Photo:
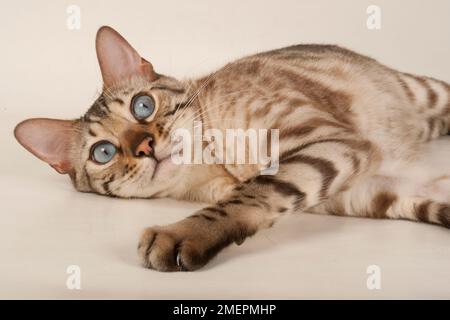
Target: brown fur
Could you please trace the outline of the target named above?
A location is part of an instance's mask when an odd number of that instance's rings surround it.
[[[386,67],[372,59],[336,46],[299,45],[263,53],[240,59],[203,78],[180,81],[167,76],[156,74],[148,63],[140,72],[152,73],[146,77],[139,75],[109,85],[82,118],[74,122],[76,129],[70,144],[73,184],[77,190],[119,197],[167,197],[208,202],[214,205],[170,226],[147,228],[140,240],[139,253],[145,266],[163,271],[194,270],[204,265],[224,247],[234,242],[239,243],[260,229],[271,226],[277,217],[300,210],[341,215],[367,216],[377,218],[405,218],[449,225],[448,204],[435,211],[435,203],[427,199],[404,199],[378,181],[377,172],[383,163],[414,158],[427,141],[447,132],[450,120],[450,91],[448,85],[440,81],[401,73]],[[157,162],[169,154],[171,144],[170,137],[176,128],[184,128],[193,133],[193,120],[201,120],[206,128],[216,128],[223,132],[227,129],[272,128],[280,129],[280,169],[276,176],[260,176],[258,165],[214,164],[184,165],[167,169],[158,167]],[[148,119],[137,121],[130,112],[130,104],[134,96],[144,92],[155,100],[155,111]],[[104,139],[118,146],[118,153],[110,163],[100,165],[90,160],[90,146]],[[137,158],[132,151],[147,134],[154,138],[155,159]],[[376,187],[356,198],[359,186],[369,185],[373,180]],[[437,102],[444,93],[448,101],[442,105]],[[114,76],[107,72],[108,82]],[[104,73],[107,66],[101,64]],[[426,95],[420,96],[421,89]]]

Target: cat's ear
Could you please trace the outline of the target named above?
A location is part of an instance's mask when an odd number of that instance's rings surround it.
[[[46,162],[50,165],[57,171],[62,174],[72,172],[73,167],[69,158],[71,141],[76,131],[76,120],[67,120],[45,119],[42,118],[38,119],[29,119],[22,122],[17,125],[14,131],[15,137],[22,146],[40,159]]]
[[[105,87],[110,87],[119,82],[137,75],[152,81],[156,79],[157,75],[154,71],[151,63],[142,58],[134,48],[116,31],[110,27],[104,26],[98,30],[96,38],[96,51]]]

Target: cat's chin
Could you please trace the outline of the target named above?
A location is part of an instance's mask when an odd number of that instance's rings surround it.
[[[173,174],[176,170],[178,166],[172,161],[171,156],[168,156],[160,160],[155,160],[154,170],[153,171],[151,179],[152,181],[161,180],[165,180],[172,176]]]

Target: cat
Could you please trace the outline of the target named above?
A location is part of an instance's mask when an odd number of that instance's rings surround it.
[[[298,45],[241,58],[202,78],[181,80],[160,74],[114,29],[104,26],[97,31],[96,50],[103,81],[103,91],[84,116],[76,120],[30,119],[21,122],[15,129],[15,137],[26,149],[61,173],[69,175],[76,190],[123,198],[149,198],[168,197],[206,202],[209,206],[174,224],[147,228],[139,239],[138,252],[144,266],[161,271],[191,271],[202,267],[224,248],[233,243],[240,244],[261,229],[271,227],[277,218],[299,211],[335,215],[416,220],[450,227],[449,175],[436,168],[417,183],[412,177],[425,156],[432,157],[433,140],[448,133],[450,118],[450,86],[442,81],[395,71],[366,56],[333,45]],[[204,127],[220,129],[279,129],[279,170],[275,175],[261,175],[261,166],[253,164],[173,164],[171,160],[171,134],[179,128],[193,133],[193,121],[201,120]]]

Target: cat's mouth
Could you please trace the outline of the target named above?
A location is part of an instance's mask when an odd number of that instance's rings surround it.
[[[168,165],[170,165],[171,160],[171,156],[169,155],[165,156],[165,157],[158,159],[158,157],[154,156],[153,158],[155,162],[154,169],[151,178],[151,180],[155,180],[153,179],[162,171],[166,169],[167,169]]]

